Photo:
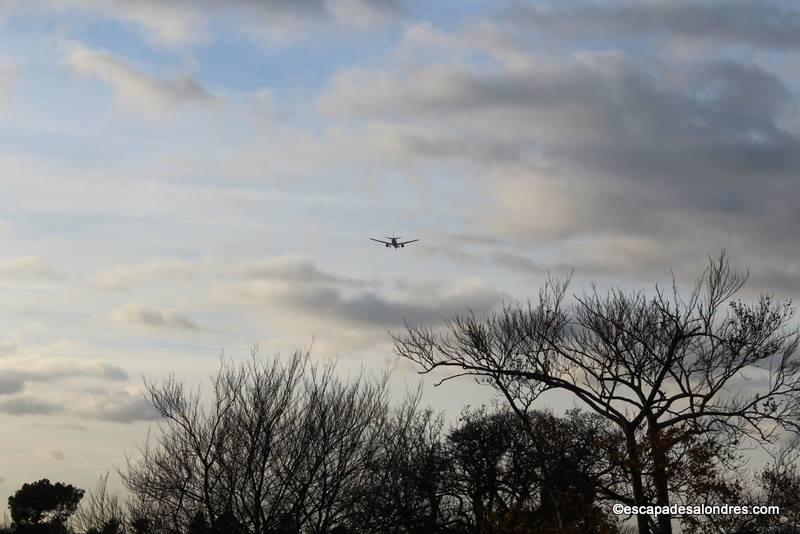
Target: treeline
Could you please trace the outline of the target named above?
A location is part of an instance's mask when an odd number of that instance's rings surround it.
[[[388,397],[389,374],[340,379],[332,364],[317,364],[303,351],[285,360],[253,356],[241,364],[223,361],[209,391],[190,389],[175,377],[145,384],[149,400],[162,416],[158,432],[118,471],[129,495],[124,500],[107,491],[106,479],[84,497],[83,490],[42,481],[22,487],[9,501],[12,523],[7,532],[166,534],[490,534],[671,533],[677,524],[686,533],[800,533],[800,480],[797,439],[779,446],[782,437],[800,436],[800,330],[790,324],[795,309],[764,294],[750,305],[735,298],[747,276],[729,267],[724,255],[710,265],[689,292],[656,288],[655,293],[592,290],[567,301],[567,283],[547,282],[537,303],[507,307],[491,317],[454,316],[439,330],[411,324],[394,338],[397,354],[416,363],[423,372],[445,371],[443,381],[466,374],[498,391],[498,405],[464,410],[458,421],[447,425],[440,415],[422,405],[418,393],[398,404]],[[677,505],[768,505],[780,507],[780,513],[768,515],[617,515],[613,506]],[[535,408],[542,392],[562,390],[587,408],[558,416]],[[773,452],[773,460],[759,472],[749,471],[743,451],[754,446]]]
[[[508,409],[465,410],[456,424],[446,425],[441,416],[420,404],[418,393],[392,407],[387,390],[388,374],[377,377],[362,374],[348,381],[336,378],[333,365],[317,366],[305,352],[296,352],[289,360],[262,359],[255,353],[245,364],[224,363],[214,379],[210,399],[172,379],[147,385],[150,400],[163,416],[160,433],[119,471],[132,497],[124,501],[107,489],[107,476],[87,495],[75,487],[41,481],[24,486],[9,502],[13,525],[8,532],[76,532],[89,534],[336,533],[618,532],[618,521],[604,505],[597,481],[615,472],[607,452],[615,439],[599,418],[576,410],[560,418],[546,412],[533,412],[524,424]]]
[[[173,378],[147,385],[149,399],[163,417],[160,433],[119,471],[131,497],[124,500],[107,489],[107,475],[92,492],[45,480],[25,485],[8,500],[13,524],[5,533],[156,534],[455,533],[622,533],[625,518],[612,513],[611,506],[630,495],[623,436],[599,416],[575,409],[560,417],[545,411],[531,411],[523,417],[502,405],[465,410],[452,426],[420,403],[418,394],[393,407],[387,393],[387,375],[372,378],[364,373],[348,381],[336,377],[333,365],[317,366],[305,352],[297,352],[289,360],[263,359],[256,353],[244,364],[223,363],[213,382],[210,399]],[[683,522],[686,532],[798,532],[800,479],[790,456],[763,471],[753,491],[744,476],[732,477],[730,452],[714,440],[698,438],[670,467],[676,478],[675,489],[692,502],[775,503],[783,506],[782,516],[697,518]]]

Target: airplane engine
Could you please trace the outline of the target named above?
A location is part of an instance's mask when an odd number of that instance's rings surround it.
[[[388,244],[385,245],[387,248],[391,246]]]
[[[399,245],[402,247],[400,248],[404,248],[404,244]]]

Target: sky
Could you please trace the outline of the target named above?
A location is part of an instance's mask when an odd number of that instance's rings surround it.
[[[468,308],[482,315],[511,300],[533,298],[547,273],[606,286],[647,287],[675,276],[688,284],[720,249],[751,272],[750,291],[797,298],[800,285],[800,209],[800,8],[794,1],[736,0],[548,1],[292,0],[0,0],[0,397],[0,503],[22,483],[47,477],[87,487],[137,449],[156,422],[142,395],[142,376],[157,379],[172,372],[194,385],[214,372],[220,356],[243,358],[254,343],[268,356],[311,345],[315,359],[338,358],[341,373],[381,370],[393,356],[389,332],[401,330],[404,319],[433,325]],[[491,393],[470,382],[453,382],[436,389],[425,379],[425,400],[453,416],[465,402],[480,403]],[[399,362],[393,385],[398,394],[419,382],[413,365]],[[368,240],[394,233],[421,241],[396,252]],[[569,408],[570,399],[552,397],[551,408]]]

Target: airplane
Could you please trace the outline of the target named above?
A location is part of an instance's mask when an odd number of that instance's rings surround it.
[[[394,233],[392,237],[385,236],[387,237],[385,238],[391,241],[384,241],[373,238],[369,238],[372,240],[383,244],[387,247],[402,248],[407,244],[419,241],[419,239],[415,239],[403,242],[398,241],[402,236],[395,236]]]

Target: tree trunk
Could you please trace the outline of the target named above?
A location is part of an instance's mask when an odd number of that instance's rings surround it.
[[[656,493],[656,505],[663,507],[669,507],[670,501],[668,485],[667,464],[667,451],[668,445],[656,424],[650,421],[648,429],[648,439],[652,450],[653,466],[653,481]],[[668,514],[662,514],[657,517],[659,534],[672,534],[671,516]]]
[[[626,443],[630,464],[628,469],[630,475],[634,498],[635,505],[639,507],[646,506],[647,504],[643,488],[641,459],[634,431],[626,429],[625,433],[626,437]],[[647,514],[637,514],[637,523],[639,534],[650,534],[648,519]]]

